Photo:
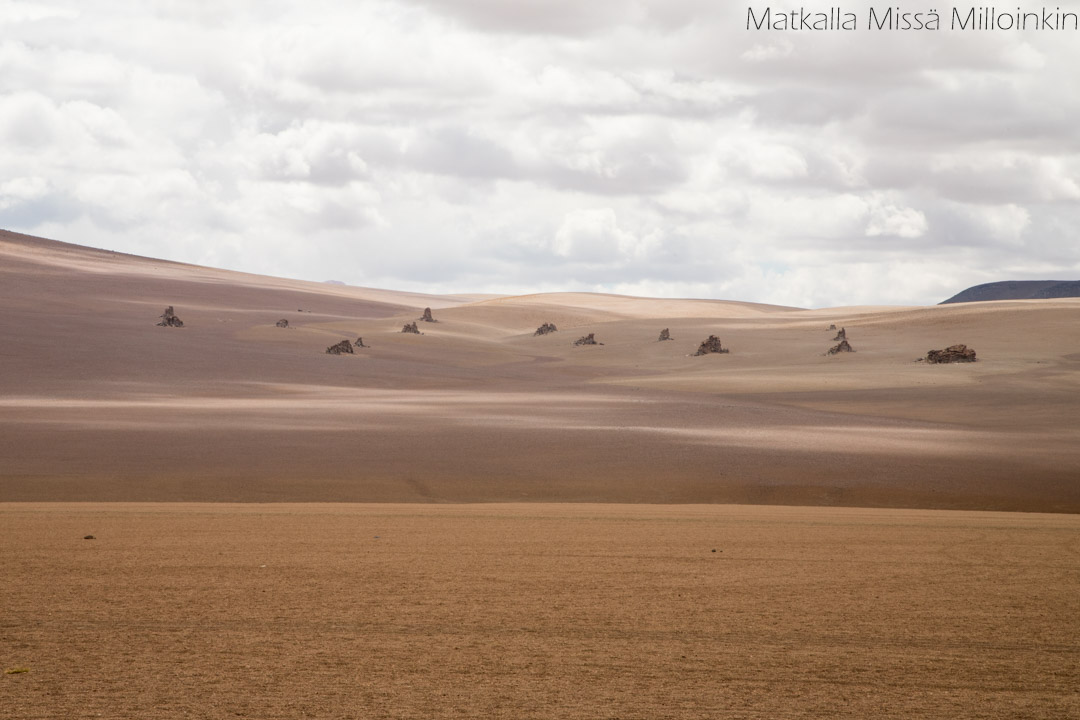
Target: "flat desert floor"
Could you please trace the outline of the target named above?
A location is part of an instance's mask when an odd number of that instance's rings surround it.
[[[8,718],[839,718],[1080,718],[1080,516],[879,509],[587,504],[387,505],[319,504],[13,504],[0,505],[2,601],[0,641],[5,669],[25,668],[28,672],[0,676],[0,716]]]

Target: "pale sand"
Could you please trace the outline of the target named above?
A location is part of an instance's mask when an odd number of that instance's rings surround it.
[[[2,601],[0,636],[4,668],[26,667],[25,674],[0,675],[0,716],[25,720],[63,718],[817,718],[1080,718],[1080,517],[1070,515],[740,506],[545,505],[382,505],[0,504]]]
[[[654,299],[569,293],[516,297],[434,296],[269,278],[111,253],[0,232],[0,501],[454,501],[728,502],[1080,512],[1080,300],[1020,301],[937,307],[806,310],[723,301]],[[961,341],[975,348],[981,360],[973,365],[934,366],[913,362],[927,351]],[[824,357],[833,342],[828,323],[846,327],[857,354]],[[329,357],[326,346],[361,335],[370,347],[353,356]],[[708,334],[719,334],[730,355],[690,357]],[[176,329],[153,326],[165,305],[173,305],[187,327]],[[439,323],[420,323],[423,337],[399,333],[429,305]],[[592,331],[604,346],[572,348],[573,339]],[[531,334],[545,320],[557,323],[561,331],[541,338]],[[655,342],[665,326],[675,340]],[[283,316],[293,327],[273,326]]]

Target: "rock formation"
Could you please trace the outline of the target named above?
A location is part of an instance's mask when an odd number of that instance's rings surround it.
[[[276,322],[276,327],[283,328],[289,328],[289,323],[287,319],[281,319]]]
[[[437,322],[432,316],[431,308],[428,307],[424,309],[422,316],[417,320],[427,322]]]
[[[669,332],[669,328],[664,328],[659,335],[658,341],[667,341],[672,339]]]
[[[417,326],[416,322],[412,322],[404,325],[401,331],[403,333],[421,334]]]
[[[943,350],[930,350],[927,354],[926,361],[933,364],[966,362],[976,362],[976,352],[965,345],[961,344],[956,345],[950,346]]]
[[[334,355],[347,354],[352,354],[354,353],[352,345],[348,340],[343,340],[338,343],[327,348],[326,353]]]
[[[599,343],[595,340],[594,333],[589,333],[588,335],[580,337],[579,339],[575,340],[573,344],[574,346],[589,345],[603,345],[603,343]]]
[[[837,334],[833,339],[833,341],[842,341],[847,340],[846,332],[846,328],[842,327]]]
[[[548,334],[557,331],[557,327],[552,323],[545,322],[542,325],[538,327],[533,336],[540,336]]]
[[[362,337],[358,337],[354,343],[355,347],[361,348],[365,348],[369,347],[364,344],[363,339]]]
[[[720,339],[714,335],[710,335],[707,339],[702,342],[694,356],[700,356],[713,353],[727,353],[730,351],[722,347]]]
[[[835,355],[844,352],[855,352],[855,351],[846,339],[835,346],[829,349],[826,354],[829,355]]]
[[[169,327],[183,327],[184,324],[175,314],[173,306],[168,306],[160,317],[162,319],[156,326]]]
[[[834,331],[837,329],[835,324],[830,324],[828,328],[826,329],[829,331]]]

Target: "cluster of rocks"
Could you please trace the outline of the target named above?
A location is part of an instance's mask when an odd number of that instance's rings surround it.
[[[370,348],[364,342],[362,337],[358,337],[352,344],[346,339],[327,349],[327,353],[338,355],[343,353],[350,354],[355,354],[353,348]],[[418,326],[418,322],[439,322],[433,318],[431,308],[428,307],[423,310],[422,316],[415,321],[404,324],[400,332],[406,334],[414,334],[423,335]],[[280,323],[288,323],[283,320],[278,323],[278,327],[285,327]]]
[[[354,354],[353,347],[349,340],[343,340],[327,348],[326,353],[334,355],[349,354]]]
[[[925,357],[917,359],[932,364],[976,362],[976,351],[963,344],[956,344],[941,350],[930,350]],[[357,337],[356,341],[343,340],[327,348],[325,353],[334,355],[354,354],[353,348],[369,348],[364,343],[362,337]],[[706,340],[702,341],[694,355],[699,356],[717,353],[723,354],[730,353],[729,349],[723,347],[719,338],[711,334]],[[827,351],[826,355],[836,355],[841,353],[856,352],[848,340],[846,328],[840,327],[832,341],[839,343]],[[164,327],[184,327],[184,323],[176,314],[173,306],[168,306],[160,317],[160,322],[156,325]],[[439,322],[433,318],[430,307],[424,309],[423,315],[416,321],[404,324],[401,333],[424,334],[419,331],[417,322]],[[590,333],[579,338],[573,342],[573,346],[594,345],[604,345],[596,340],[594,333]],[[534,331],[534,336],[546,335],[558,331],[555,323],[545,322]],[[658,342],[668,341],[673,339],[668,328],[660,330]],[[275,323],[278,328],[286,328],[290,327],[288,319],[282,318]],[[829,324],[828,331],[836,330],[836,324]]]
[[[829,355],[835,355],[844,352],[855,352],[855,351],[845,338],[838,344],[829,349],[826,354]]]
[[[945,348],[944,350],[930,350],[927,354],[925,359],[927,363],[935,364],[968,362],[976,362],[976,352],[962,343]]]
[[[700,356],[715,353],[729,353],[729,349],[723,348],[720,340],[716,335],[711,335],[700,344],[698,349],[693,356]]]
[[[362,337],[357,337],[356,341],[351,343],[346,339],[326,349],[327,353],[338,355],[343,354],[355,354],[353,348],[369,348],[370,346],[365,344]],[[407,334],[414,334],[423,335],[418,326],[417,322],[439,322],[432,317],[430,306],[424,310],[422,317],[415,321],[404,324],[400,332]],[[279,327],[285,327],[281,323],[285,320],[278,323]]]
[[[333,355],[350,354],[355,354],[353,348],[366,348],[371,347],[364,344],[362,337],[358,337],[356,341],[352,343],[348,340],[343,340],[327,348],[326,352]]]
[[[534,331],[534,336],[540,336],[548,334],[557,331],[557,328],[555,324],[547,322],[545,322]]]
[[[726,354],[731,350],[723,347],[719,338],[711,334],[706,340],[702,341],[694,355],[698,356],[715,353]],[[601,346],[605,344],[597,341],[593,332],[580,337],[572,343],[573,346],[596,345]],[[545,323],[535,331],[534,336],[547,334],[556,331],[555,324]],[[660,332],[657,342],[673,340],[669,328],[664,328]]]
[[[838,342],[838,344],[830,348],[824,355],[829,356],[850,352],[855,352],[854,348],[850,345],[847,338],[846,329],[842,326],[833,339],[834,342]],[[829,326],[828,331],[836,330],[836,326],[833,324]]]
[[[183,327],[184,323],[175,314],[173,306],[168,306],[160,317],[161,322],[157,323],[157,326],[166,327]]]

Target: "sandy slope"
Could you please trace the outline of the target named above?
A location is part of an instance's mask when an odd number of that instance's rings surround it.
[[[658,300],[572,293],[499,298],[430,296],[261,277],[127,256],[0,232],[0,500],[491,501],[738,502],[1080,511],[1080,300],[1019,301],[935,307],[810,310],[706,300]],[[981,362],[964,366],[927,366],[913,361],[927,350],[961,342],[977,348]],[[827,358],[830,322],[846,327],[857,354]],[[360,335],[371,348],[344,358],[323,354],[327,345]],[[731,354],[697,358],[690,354],[707,334],[719,334]],[[422,325],[422,337],[398,332],[429,305],[440,322]],[[174,330],[153,325],[165,305],[173,305],[187,327]],[[572,339],[592,331],[604,346],[571,347]],[[531,332],[545,320],[557,323],[559,333],[535,338]],[[662,327],[670,327],[674,342],[655,342]],[[289,330],[273,326],[280,317],[291,321]]]

